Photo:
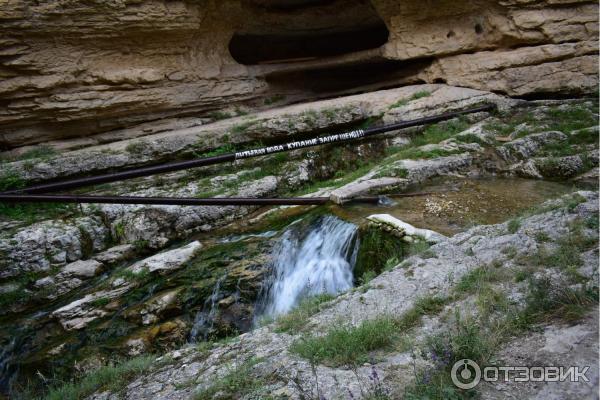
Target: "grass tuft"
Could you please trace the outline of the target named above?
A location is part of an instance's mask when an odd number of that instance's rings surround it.
[[[394,318],[387,316],[383,316],[370,320],[363,321],[358,327],[335,327],[331,329],[323,336],[304,337],[291,344],[290,351],[297,354],[313,363],[325,363],[332,366],[349,365],[357,365],[366,361],[369,352],[374,350],[388,348],[393,344],[398,335],[397,325]]]
[[[417,299],[412,307],[399,317],[384,315],[370,320],[366,320],[356,327],[334,327],[330,329],[322,336],[305,336],[292,343],[290,351],[297,354],[313,363],[321,363],[332,366],[338,366],[345,365],[349,366],[361,364],[367,360],[370,352],[389,348],[400,342],[401,334],[419,324],[423,316],[439,313],[447,303],[447,299],[433,296]]]
[[[256,394],[264,387],[265,383],[263,378],[257,378],[252,375],[252,368],[262,360],[253,358],[234,368],[224,376],[213,383],[208,387],[195,393],[193,400],[228,399],[239,399],[251,394]]]
[[[91,372],[78,381],[67,383],[61,386],[50,389],[45,399],[48,400],[76,400],[86,398],[97,391],[106,390],[115,393],[120,391],[133,379],[137,376],[149,371],[156,364],[155,357],[150,355],[146,355],[133,358],[118,364],[103,366]]]
[[[514,234],[515,233],[520,229],[521,225],[521,221],[518,219],[511,219],[507,224],[507,230],[510,234]]]
[[[288,313],[277,318],[275,328],[275,332],[282,333],[293,333],[301,331],[306,325],[310,317],[323,309],[323,304],[335,298],[333,295],[327,294],[323,294],[308,298],[301,301],[297,307]]]

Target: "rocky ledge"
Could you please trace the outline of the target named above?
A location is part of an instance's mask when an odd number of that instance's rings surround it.
[[[598,279],[597,192],[578,192],[546,203],[519,219],[496,225],[478,226],[433,245],[425,251],[410,257],[362,286],[319,305],[311,314],[291,314],[301,320],[296,329],[286,329],[285,320],[279,320],[230,340],[187,347],[166,354],[149,364],[142,375],[127,382],[118,391],[92,394],[90,399],[274,398],[371,398],[378,394],[393,398],[435,390],[457,395],[460,391],[446,380],[451,361],[467,358],[504,365],[588,365],[588,382],[523,384],[516,382],[482,384],[477,390],[484,399],[504,398],[507,393],[517,397],[592,398],[598,390],[598,362],[596,350],[598,343],[597,295]],[[442,387],[425,389],[433,378]],[[381,328],[389,338],[375,332]]]

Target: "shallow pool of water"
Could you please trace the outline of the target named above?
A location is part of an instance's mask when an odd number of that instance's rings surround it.
[[[379,213],[386,213],[394,216],[417,227],[431,229],[449,236],[479,224],[496,224],[507,220],[551,198],[555,198],[575,190],[572,184],[547,181],[509,178],[462,179],[452,178],[438,181],[418,188],[415,192],[431,192],[435,193],[424,196],[394,198],[395,204],[391,206],[356,205],[336,206],[331,208],[336,215],[353,222],[359,222],[369,215]]]

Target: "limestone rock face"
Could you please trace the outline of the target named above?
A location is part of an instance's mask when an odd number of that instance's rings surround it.
[[[90,136],[101,135],[98,140],[112,141],[158,131],[202,125],[212,111],[240,106],[255,108],[388,86],[419,82],[439,82],[520,96],[544,93],[576,94],[592,92],[597,85],[597,3],[573,0],[434,1],[346,0],[333,1],[215,0],[112,0],[62,0],[54,1],[12,0],[3,2],[0,11],[0,148],[7,149],[67,138],[80,138],[83,147]],[[125,127],[117,135],[110,132]]]

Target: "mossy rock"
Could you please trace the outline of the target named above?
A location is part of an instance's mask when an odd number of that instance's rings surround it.
[[[366,273],[371,272],[377,274],[381,273],[386,265],[387,261],[393,258],[400,260],[407,255],[409,245],[400,238],[385,231],[371,224],[365,224],[359,228],[360,245],[354,270],[354,276],[357,281]]]

